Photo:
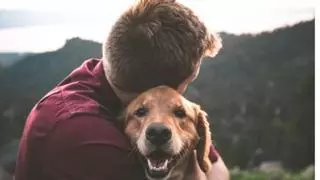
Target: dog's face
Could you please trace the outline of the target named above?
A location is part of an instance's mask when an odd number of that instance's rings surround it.
[[[142,160],[145,167],[146,173],[149,179],[166,179],[177,162],[187,154],[196,148],[200,167],[206,172],[210,167],[210,162],[208,158],[209,148],[211,141],[209,127],[205,112],[201,111],[199,106],[187,100],[174,90],[165,86],[159,86],[143,93],[129,104],[125,112],[125,133],[127,134],[134,146],[142,157]]]

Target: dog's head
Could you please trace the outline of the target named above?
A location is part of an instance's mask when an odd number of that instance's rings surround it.
[[[198,161],[201,168],[206,173],[211,165],[209,158],[209,150],[211,143],[211,137],[208,123],[206,117],[206,113],[201,110],[199,106],[189,101],[174,90],[166,86],[160,86],[149,90],[141,94],[128,105],[125,112],[125,132],[130,139],[134,147],[138,150],[144,164],[147,176],[151,179],[165,179],[170,173],[173,167],[175,167],[181,158],[195,149],[196,149]]]

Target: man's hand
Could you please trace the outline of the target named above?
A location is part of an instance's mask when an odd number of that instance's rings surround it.
[[[191,161],[196,163],[192,164],[193,170],[194,173],[190,179],[195,180],[229,180],[230,178],[229,171],[226,166],[224,162],[220,156],[219,156],[217,161],[214,163],[212,165],[211,169],[205,174],[201,169],[199,165],[195,153],[193,159],[193,161]]]
[[[218,157],[218,159],[214,164],[213,162],[211,170],[207,173],[207,180],[229,180],[230,178],[229,171],[226,166],[224,162],[221,157]]]

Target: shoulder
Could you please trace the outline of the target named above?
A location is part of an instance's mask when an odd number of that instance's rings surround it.
[[[119,122],[115,119],[107,119],[102,116],[90,114],[77,114],[57,123],[54,128],[50,133],[48,140],[56,142],[65,146],[69,146],[70,148],[77,147],[83,144],[104,145],[109,145],[128,151],[130,148],[129,140],[127,138],[118,126]]]
[[[91,96],[98,96],[91,87],[86,87],[87,85],[79,83],[71,83],[65,87],[58,86],[52,90],[39,100],[35,105],[29,114],[28,119],[32,118],[41,119],[53,125],[58,122],[67,120],[75,116],[87,115],[98,116],[102,116],[105,118],[110,118],[111,116],[107,110],[103,109],[103,105]]]
[[[45,138],[47,142],[51,139],[59,143],[55,145],[64,144],[70,147],[85,143],[87,144],[94,143],[108,144],[123,149],[129,149],[130,147],[128,140],[120,128],[121,125],[116,118],[112,116],[106,111],[101,108],[100,104],[89,97],[81,94],[84,91],[76,92],[78,91],[69,92],[58,88],[51,91],[36,104],[29,115],[26,125],[25,130],[28,136]]]
[[[135,154],[130,151],[130,147],[125,135],[110,122],[99,117],[80,115],[82,116],[75,116],[66,121],[60,122],[50,134],[43,149],[43,159],[47,165],[43,167],[46,172],[53,173],[48,176],[57,176],[58,179],[65,176],[60,173],[68,172],[76,177],[81,177],[84,179],[116,179],[120,180],[125,179],[129,179],[132,177],[143,177],[143,172],[140,167],[139,162]],[[120,173],[124,171],[127,173]]]

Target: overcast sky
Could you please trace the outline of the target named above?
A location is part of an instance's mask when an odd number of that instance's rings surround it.
[[[13,10],[26,10],[50,12],[60,14],[67,18],[72,16],[77,18],[77,23],[61,24],[24,27],[8,28],[0,29],[0,51],[17,51],[24,52],[26,51],[39,52],[57,49],[63,45],[66,39],[76,36],[101,42],[105,39],[111,26],[120,14],[134,2],[134,0],[119,0],[113,1],[103,0],[82,0],[80,1],[70,0],[3,0],[0,5],[0,9]],[[315,0],[178,0],[194,10],[207,25],[214,31],[224,31],[237,34],[250,32],[253,33],[270,30],[285,25],[291,25],[299,21],[313,19],[315,12],[314,11],[315,4]]]

